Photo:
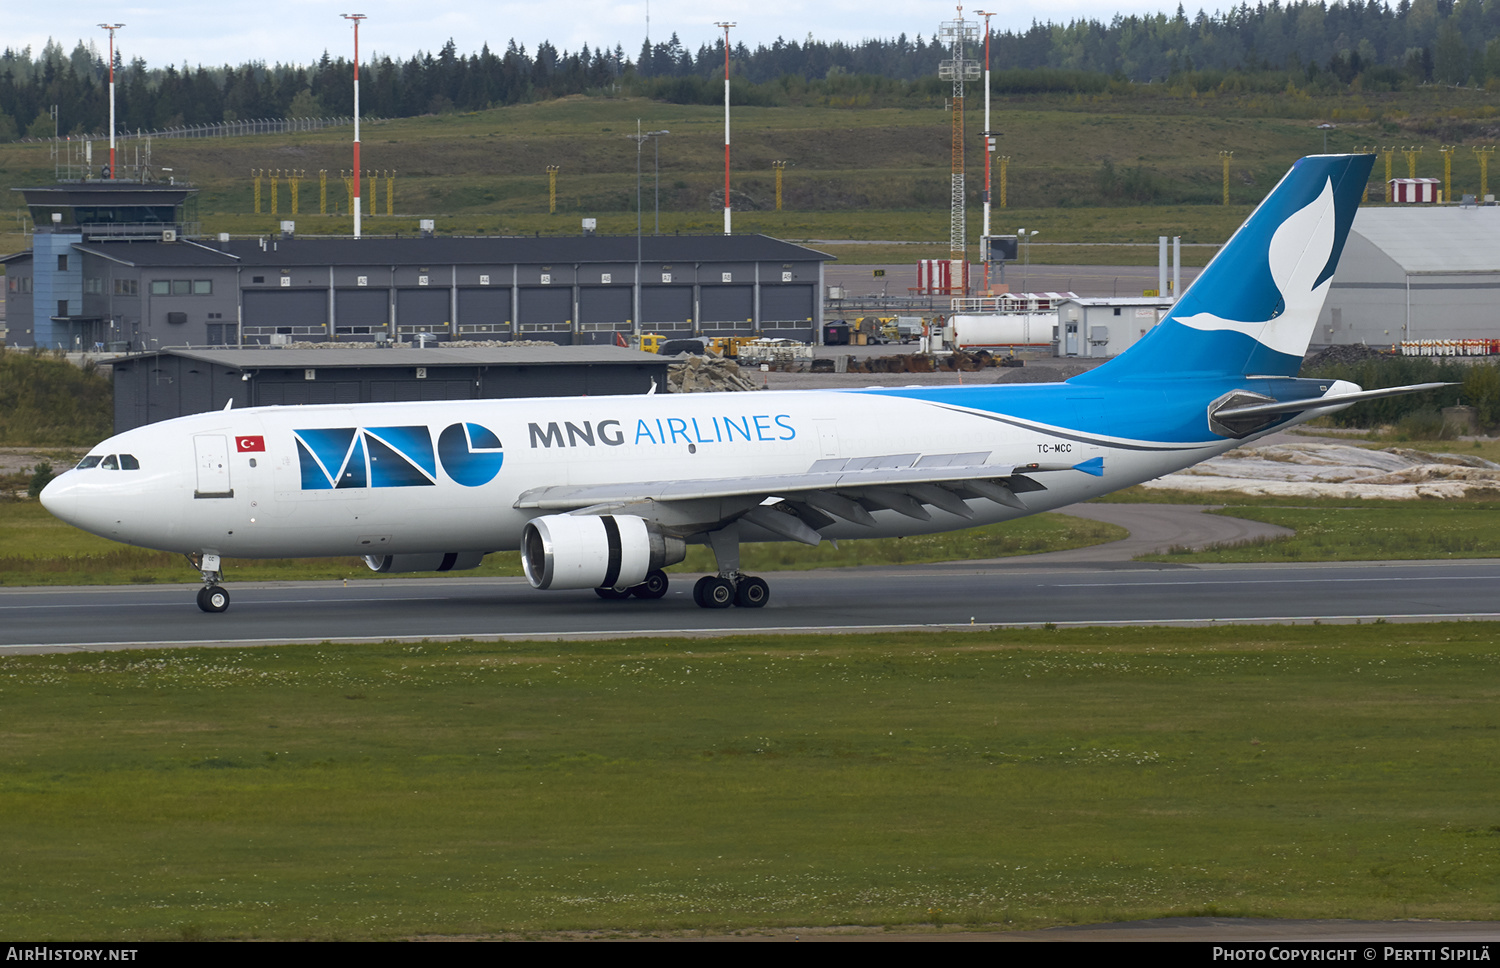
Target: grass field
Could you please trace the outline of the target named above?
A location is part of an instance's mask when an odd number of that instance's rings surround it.
[[[1024,927],[1180,915],[1373,919],[1494,917],[1500,841],[1491,770],[1497,753],[1497,626],[1472,624],[1188,630],[1019,630],[989,633],[626,643],[311,646],[0,658],[0,853],[0,933],[27,938],[397,938],[424,934],[733,931],[776,925]]]
[[[815,548],[789,542],[745,545],[740,559],[746,572],[885,564],[900,564],[1011,556],[1087,546],[1126,537],[1124,528],[1060,515],[1043,514],[1007,523],[931,536],[844,541],[837,550],[827,543]],[[198,578],[182,556],[132,547],[88,534],[53,517],[37,501],[0,501],[0,585],[55,585],[192,582]],[[227,581],[358,579],[378,577],[356,557],[314,559],[224,560]],[[518,552],[500,552],[487,557],[482,567],[466,574],[478,576],[521,576]],[[713,558],[706,548],[694,547],[685,562],[668,570],[675,572],[713,571]]]
[[[1492,502],[1443,502],[1371,501],[1352,505],[1346,502],[1324,501],[1318,507],[1230,504],[1215,513],[1278,525],[1296,530],[1295,536],[1195,552],[1185,550],[1143,557],[1148,560],[1184,563],[1243,563],[1250,562],[1390,560],[1500,557],[1500,508]]]
[[[1433,89],[1399,95],[1352,95],[1319,101],[1258,96],[1012,97],[997,99],[994,126],[1005,132],[999,154],[1009,158],[1005,207],[996,206],[996,230],[1041,229],[1041,242],[1152,242],[1158,234],[1182,235],[1187,242],[1221,243],[1298,156],[1323,149],[1318,120],[1337,120],[1329,150],[1413,140],[1455,141],[1426,131],[1461,118],[1489,118],[1495,110],[1484,92]],[[387,216],[387,182],[367,187],[365,232],[415,234],[419,217],[434,217],[440,232],[462,234],[572,234],[583,216],[596,217],[603,234],[631,233],[635,228],[636,123],[672,132],[660,142],[661,227],[667,232],[719,232],[723,114],[714,105],[676,105],[640,99],[572,97],[485,111],[366,123],[363,133],[363,164],[394,177],[394,216]],[[919,107],[741,107],[734,110],[734,228],[792,239],[887,239],[942,244],[947,237],[950,188],[949,120],[941,100]],[[351,208],[340,175],[349,165],[349,130],[226,139],[156,140],[152,160],[200,188],[195,215],[210,232],[273,234],[283,218],[295,218],[301,233],[349,233]],[[48,145],[0,144],[0,190],[51,182],[54,173]],[[977,233],[983,185],[981,139],[974,137],[968,155],[971,237]],[[1476,191],[1479,166],[1464,147],[1452,159],[1455,190]],[[263,180],[261,213],[255,214],[251,171],[279,172],[275,213],[269,176]],[[655,198],[655,154],[642,154],[648,222]],[[0,251],[27,246],[18,221],[0,227]],[[1221,151],[1232,151],[1229,206],[1222,205]],[[560,166],[556,214],[548,213],[548,165]],[[786,161],[782,211],[776,211],[773,161]],[[303,172],[295,214],[285,172]],[[1435,152],[1421,159],[1418,175],[1435,174],[1440,162]],[[1070,261],[1038,246],[1033,261]],[[971,131],[982,129],[982,111],[970,110]],[[329,172],[326,201],[321,195],[318,171]]]

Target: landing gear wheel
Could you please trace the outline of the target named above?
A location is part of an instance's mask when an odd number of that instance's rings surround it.
[[[594,589],[597,596],[606,600],[621,600],[629,597],[632,592],[628,589],[617,589],[609,587],[598,587]]]
[[[230,597],[228,592],[219,585],[208,585],[201,589],[197,596],[197,604],[202,611],[210,613],[221,613],[227,610],[230,602]]]
[[[724,578],[716,576],[705,576],[696,583],[694,590],[694,600],[700,607],[717,609],[729,607],[733,603],[735,596],[734,584]]]
[[[765,605],[769,597],[769,585],[762,579],[751,576],[741,577],[736,590],[734,604],[740,607],[751,608],[759,608]]]
[[[665,595],[668,589],[669,581],[668,576],[662,571],[658,569],[649,572],[642,583],[630,589],[630,593],[641,599],[650,600],[660,599]]]

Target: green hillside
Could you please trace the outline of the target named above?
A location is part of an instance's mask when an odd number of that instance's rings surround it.
[[[1324,98],[1179,94],[1064,96],[1001,99],[994,114],[1001,154],[1009,157],[1008,208],[1001,210],[996,165],[996,231],[1013,231],[1018,224],[1044,230],[1043,242],[1152,243],[1159,234],[1181,234],[1186,242],[1221,242],[1298,156],[1322,150],[1321,120],[1335,119],[1328,148],[1431,142],[1418,157],[1418,175],[1442,176],[1438,139],[1454,135],[1453,190],[1478,192],[1478,160],[1467,144],[1494,141],[1494,108],[1481,92],[1423,89],[1414,93]],[[367,233],[415,233],[418,217],[436,218],[439,232],[461,234],[572,234],[583,217],[596,217],[604,234],[635,230],[636,120],[647,130],[670,130],[660,141],[661,224],[663,232],[716,232],[722,223],[722,111],[716,106],[680,105],[636,99],[576,97],[481,111],[365,124],[362,157],[367,170],[394,172],[394,216],[387,218],[387,180],[366,189]],[[948,234],[950,116],[940,102],[928,107],[737,107],[734,111],[733,197],[736,229],[795,239],[880,239],[933,242],[941,253]],[[348,195],[340,175],[350,162],[348,128],[313,133],[204,140],[156,140],[153,161],[200,187],[197,215],[207,232],[272,233],[282,218],[295,218],[301,233],[349,233]],[[0,144],[0,189],[50,182],[53,170],[47,145]],[[978,98],[968,99],[970,238],[978,235],[983,176]],[[255,216],[252,171],[305,171],[296,214],[283,175],[272,215],[270,178],[262,182],[262,214]],[[653,152],[649,142],[641,154],[646,230],[653,220]],[[25,248],[18,205],[4,221],[3,251]],[[783,212],[776,212],[773,161],[786,161]],[[548,215],[548,165],[559,165],[556,214]],[[1221,151],[1232,151],[1228,206],[1222,205]],[[327,214],[320,214],[319,169],[328,171]],[[1037,249],[1034,260],[1072,261],[1072,254]],[[1395,174],[1407,173],[1398,151]]]

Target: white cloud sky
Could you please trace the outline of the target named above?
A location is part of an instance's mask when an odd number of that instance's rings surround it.
[[[93,39],[102,52],[108,39],[98,22],[125,23],[117,38],[123,58],[143,57],[151,66],[236,64],[248,61],[311,63],[324,52],[352,54],[351,30],[339,13],[366,13],[369,17],[360,30],[361,50],[403,59],[420,50],[435,52],[451,37],[463,54],[478,51],[484,43],[502,51],[512,37],[531,51],[544,39],[566,50],[620,44],[633,60],[646,34],[646,0],[562,0],[540,3],[440,1],[432,5],[361,0],[268,1],[252,4],[163,1],[156,3],[81,10],[71,3],[61,12],[45,4],[13,4],[6,10],[0,44],[17,49],[30,45],[36,53],[50,37],[70,52],[79,39]],[[801,40],[809,34],[820,40],[932,36],[940,22],[956,17],[955,4],[913,4],[888,0],[824,0],[818,3],[770,4],[731,0],[707,4],[680,0],[654,0],[650,4],[651,38],[666,41],[674,32],[692,51],[722,35],[713,22],[726,20],[737,23],[730,38],[753,47],[782,37]],[[1121,8],[1098,0],[1026,0],[1004,4],[991,23],[1000,29],[1025,29],[1034,20],[1111,19]],[[1145,0],[1129,14],[1176,10],[1176,3]],[[963,15],[991,5],[975,3]]]

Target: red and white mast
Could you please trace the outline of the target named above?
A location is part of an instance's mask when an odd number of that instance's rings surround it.
[[[724,112],[725,120],[724,143],[724,234],[731,235],[730,165],[730,53],[729,29],[737,24],[731,22],[716,22],[715,26],[722,27],[725,33],[724,46],[725,59],[724,74]]]
[[[98,24],[109,32],[109,134],[110,138],[109,159],[109,178],[113,181],[116,177],[116,125],[115,102],[114,49],[115,31],[126,25],[123,24]]]
[[[353,183],[353,234],[358,239],[361,235],[362,200],[361,187],[360,146],[359,57],[359,48],[358,33],[360,22],[368,17],[363,14],[341,14],[343,18],[353,22],[354,34],[353,91],[354,99]]]
[[[980,10],[975,12],[985,18],[985,62],[984,75],[985,97],[985,121],[983,134],[985,149],[985,181],[983,197],[983,222],[981,256],[983,263],[983,286],[986,296],[989,292],[989,284],[992,187],[991,183],[992,161],[996,146],[996,138],[991,125],[990,38],[990,19],[995,13]]]

